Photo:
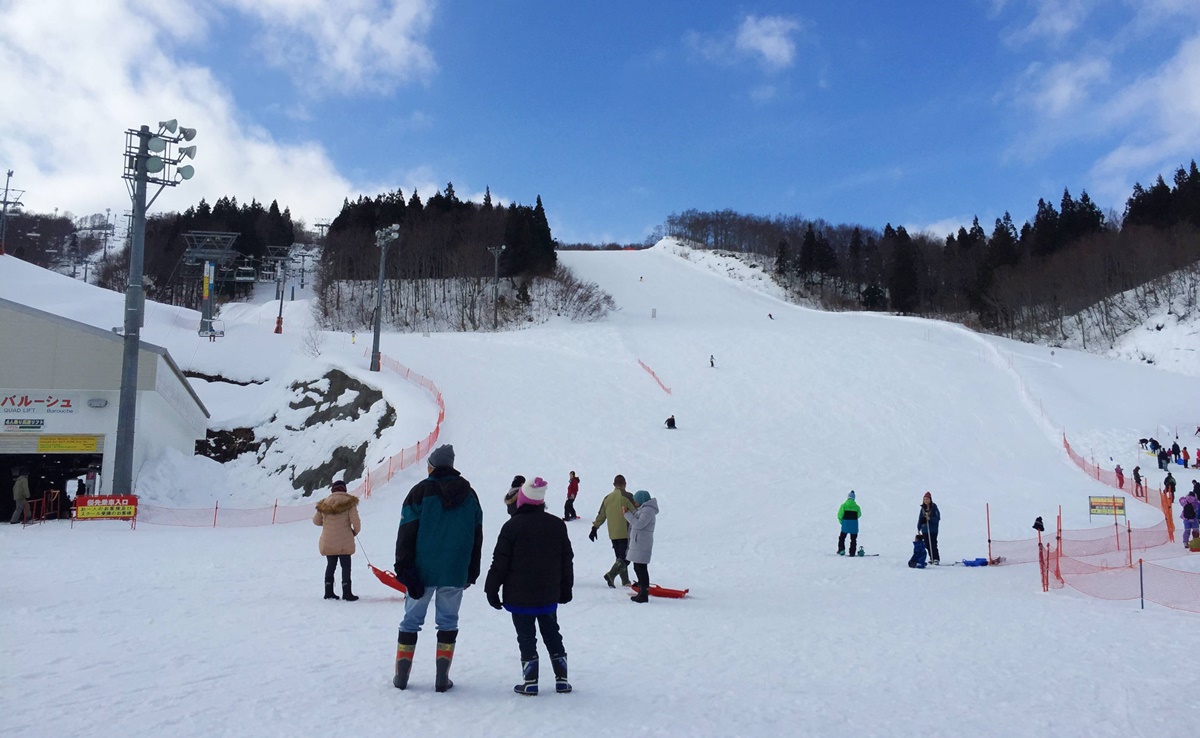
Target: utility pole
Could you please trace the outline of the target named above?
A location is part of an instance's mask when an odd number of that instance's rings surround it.
[[[503,244],[498,247],[488,247],[488,251],[493,255],[494,259],[493,302],[494,311],[493,318],[493,328],[496,329],[498,325],[498,261],[501,254],[506,248]]]
[[[373,330],[373,344],[371,360],[369,370],[377,372],[381,370],[380,342],[381,338],[382,311],[383,293],[387,247],[393,242],[399,240],[399,225],[393,225],[386,228],[380,229],[375,232],[376,243],[380,250],[380,262],[374,325]]]
[[[7,222],[7,212],[10,205],[15,208],[21,207],[20,198],[24,193],[24,191],[10,190],[10,182],[14,172],[13,170],[7,170],[7,174],[3,200],[0,203],[0,256],[5,255],[6,232]],[[10,201],[10,193],[12,193],[12,198]]]
[[[107,250],[110,231],[112,226],[110,225],[109,218],[111,210],[110,208],[106,208],[106,222],[103,245],[103,255],[105,260],[107,260]]]

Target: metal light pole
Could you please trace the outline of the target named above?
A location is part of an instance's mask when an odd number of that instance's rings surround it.
[[[380,261],[373,335],[373,346],[370,367],[370,371],[381,371],[380,340],[382,317],[382,303],[387,246],[399,239],[399,225],[393,225],[386,228],[377,230],[375,234],[377,245],[380,249]]]
[[[106,222],[103,246],[103,256],[106,261],[107,259],[107,248],[111,226],[109,221],[111,209],[106,207]]]
[[[194,176],[194,169],[191,165],[178,166],[184,158],[194,158],[196,146],[180,147],[172,154],[171,145],[192,140],[196,134],[195,129],[181,128],[173,119],[159,123],[158,133],[151,133],[148,126],[126,130],[125,171],[122,177],[129,182],[133,210],[129,271],[125,304],[122,371],[118,412],[113,487],[114,495],[128,495],[133,493],[133,469],[140,334],[144,313],[143,265],[146,211],[165,187],[175,185]],[[161,185],[147,204],[148,183]]]
[[[493,320],[493,328],[496,329],[498,325],[498,261],[501,254],[506,248],[503,244],[498,247],[488,247],[488,251],[494,256],[493,305],[494,309]]]

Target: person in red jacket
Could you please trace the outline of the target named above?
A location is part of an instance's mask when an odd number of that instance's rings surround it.
[[[574,506],[575,500],[578,494],[579,486],[580,481],[575,472],[571,470],[568,484],[567,497],[565,503],[563,521],[569,521],[579,519]]]

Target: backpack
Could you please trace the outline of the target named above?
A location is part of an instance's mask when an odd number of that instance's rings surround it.
[[[1196,518],[1196,513],[1194,505],[1190,502],[1184,503],[1182,517],[1187,520],[1192,520]]]

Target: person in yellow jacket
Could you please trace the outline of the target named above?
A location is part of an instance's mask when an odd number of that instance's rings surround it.
[[[624,509],[636,510],[638,506],[632,494],[626,491],[626,479],[618,473],[614,479],[614,489],[603,499],[589,534],[589,540],[594,542],[597,538],[599,526],[607,521],[607,529],[616,558],[615,562],[608,572],[604,575],[604,579],[610,588],[615,588],[614,579],[619,576],[623,586],[628,587],[631,583],[628,572],[629,563],[627,556],[629,525],[624,516]]]

